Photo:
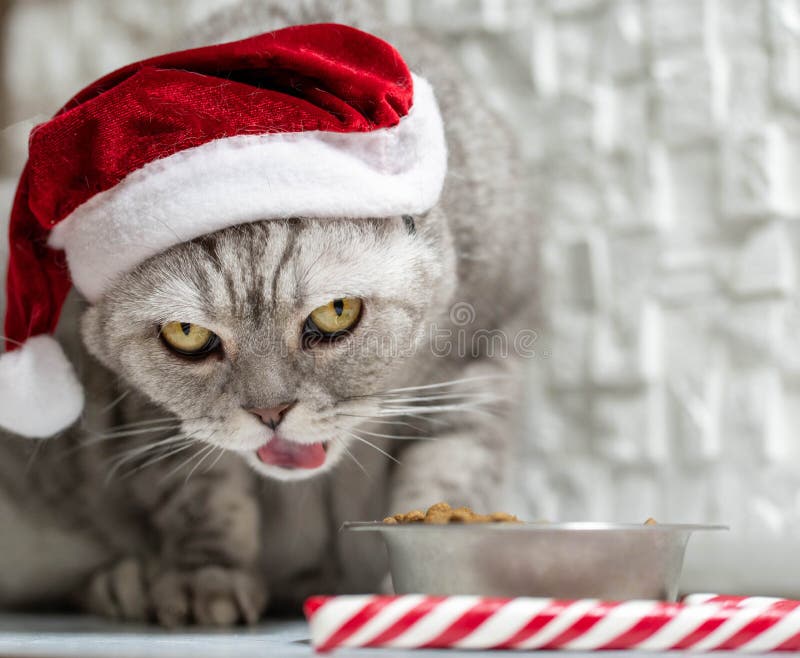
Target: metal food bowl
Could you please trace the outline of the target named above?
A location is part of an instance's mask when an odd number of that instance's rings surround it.
[[[381,533],[387,547],[395,593],[421,593],[437,595],[465,594],[506,597],[525,596],[569,599],[594,598],[609,600],[647,599],[675,601],[687,542],[692,532],[704,530],[724,530],[726,526],[677,524],[640,525],[607,523],[502,523],[437,525],[420,523],[394,525],[373,522],[344,524],[347,531]]]

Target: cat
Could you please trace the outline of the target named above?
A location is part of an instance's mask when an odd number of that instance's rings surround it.
[[[519,399],[519,375],[525,364],[518,354],[493,355],[486,331],[509,337],[536,322],[537,230],[510,130],[491,110],[435,35],[386,24],[376,2],[270,0],[243,3],[218,14],[185,45],[225,41],[294,24],[334,21],[365,29],[389,41],[433,84],[444,119],[448,146],[448,177],[440,203],[425,215],[367,219],[290,217],[234,227],[170,248],[122,277],[92,306],[72,293],[57,334],[87,390],[87,406],[78,424],[44,442],[0,435],[0,606],[8,608],[68,605],[113,618],[157,622],[163,625],[253,623],[266,612],[296,610],[308,594],[377,591],[386,580],[386,555],[376,539],[339,532],[344,520],[370,520],[444,500],[489,512],[502,503],[514,435],[510,400]],[[187,322],[188,316],[205,318],[241,348],[235,362],[218,358],[189,362],[168,354],[151,329],[158,322]],[[306,346],[296,319],[308,313],[307,300],[346,297],[361,300],[361,316],[346,342]],[[324,464],[314,469],[286,468],[258,459],[257,450],[275,430],[288,442],[325,444]],[[246,408],[262,414],[262,424]]]

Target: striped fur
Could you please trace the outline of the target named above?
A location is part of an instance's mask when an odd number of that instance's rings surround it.
[[[0,467],[0,605],[40,605],[65,600],[109,616],[177,623],[225,624],[256,619],[265,608],[296,607],[308,594],[375,590],[386,572],[381,552],[374,544],[338,534],[342,520],[372,518],[445,499],[484,508],[499,504],[513,433],[504,414],[487,414],[486,401],[516,394],[499,375],[518,371],[517,360],[439,350],[434,339],[444,333],[467,340],[482,330],[512,331],[532,323],[536,277],[535,228],[508,134],[431,36],[382,27],[374,2],[245,2],[216,18],[203,40],[222,40],[291,23],[333,19],[368,28],[391,40],[435,86],[445,119],[449,152],[449,175],[441,203],[424,217],[392,217],[367,220],[290,218],[233,228],[172,248],[121,278],[94,307],[73,297],[59,333],[88,390],[89,403],[79,426],[44,444],[2,436]],[[261,464],[254,455],[266,431],[243,407],[266,407],[288,400],[298,400],[280,428],[284,438],[301,442],[331,441],[325,472],[305,478]],[[301,325],[312,308],[344,295],[364,298],[364,314],[351,338],[336,345],[304,350],[300,340]],[[225,357],[186,363],[166,351],[157,336],[158,324],[175,320],[200,324],[219,334],[226,347]],[[468,304],[472,314],[467,323],[450,313],[455,304]],[[389,393],[395,389],[449,382],[456,384]]]

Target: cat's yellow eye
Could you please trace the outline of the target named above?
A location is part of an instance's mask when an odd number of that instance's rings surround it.
[[[306,331],[328,338],[337,336],[354,327],[361,314],[362,302],[357,298],[339,298],[313,310],[308,317],[306,323]]]
[[[219,339],[213,332],[199,325],[182,322],[171,322],[161,326],[160,335],[165,344],[174,351],[184,356],[203,356],[208,354],[219,346]]]

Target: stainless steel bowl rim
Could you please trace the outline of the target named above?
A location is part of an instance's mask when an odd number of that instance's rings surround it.
[[[532,531],[640,531],[644,532],[695,531],[705,531],[730,530],[729,526],[713,524],[663,524],[659,523],[650,525],[627,523],[585,522],[541,523],[534,522],[526,523],[462,523],[440,524],[413,523],[405,524],[386,524],[377,520],[376,522],[345,522],[341,529],[356,531],[387,531],[392,532],[444,530],[458,532],[469,531],[492,532],[496,531],[507,532]]]

